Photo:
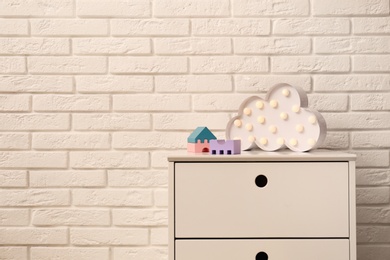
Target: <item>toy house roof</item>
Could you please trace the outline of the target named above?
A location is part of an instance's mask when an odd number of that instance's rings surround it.
[[[192,143],[197,143],[197,140],[199,140],[203,143],[205,139],[209,141],[213,139],[217,139],[210,130],[206,127],[198,127],[193,131],[189,137],[188,136],[187,142]]]

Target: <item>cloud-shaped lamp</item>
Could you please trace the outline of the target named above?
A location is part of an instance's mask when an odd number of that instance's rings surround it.
[[[263,150],[268,151],[275,151],[287,147],[293,151],[302,152],[317,148],[324,141],[326,134],[326,122],[320,113],[314,110],[307,108],[308,104],[308,99],[306,93],[300,88],[292,86],[288,84],[282,83],[271,88],[267,94],[265,100],[259,97],[255,96],[250,97],[243,102],[239,109],[238,116],[232,118],[227,124],[226,133],[227,139],[237,139],[241,140],[241,146],[243,150],[249,150],[257,146]]]

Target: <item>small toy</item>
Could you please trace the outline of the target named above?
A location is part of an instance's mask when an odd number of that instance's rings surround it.
[[[230,155],[233,154],[240,154],[241,150],[241,141],[239,140],[211,140],[210,143],[210,154],[216,155],[217,154],[223,155],[224,154]]]
[[[189,152],[198,153],[209,152],[210,150],[210,140],[212,140],[217,139],[211,131],[206,127],[197,127],[191,134],[188,138],[187,141],[187,151]]]
[[[306,94],[302,89],[283,83],[271,87],[265,99],[255,96],[250,97],[243,102],[239,109],[238,116],[234,117],[227,123],[226,134],[227,139],[240,139],[244,150],[248,150],[257,146],[263,150],[268,151],[273,151],[287,147],[293,151],[302,152],[317,148],[322,143],[326,135],[326,122],[320,113],[314,110],[307,108],[308,104],[308,99]]]

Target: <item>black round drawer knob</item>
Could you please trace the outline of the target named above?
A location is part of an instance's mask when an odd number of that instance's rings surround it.
[[[267,177],[263,175],[258,175],[255,180],[255,184],[259,187],[261,188],[266,186],[268,182]]]
[[[264,252],[259,252],[256,256],[255,260],[268,260],[268,255]]]

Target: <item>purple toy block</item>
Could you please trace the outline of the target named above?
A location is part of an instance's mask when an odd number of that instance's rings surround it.
[[[228,154],[226,155],[235,154],[240,154],[241,150],[241,141],[239,140],[210,140],[210,154],[216,155],[217,154],[221,155]]]

